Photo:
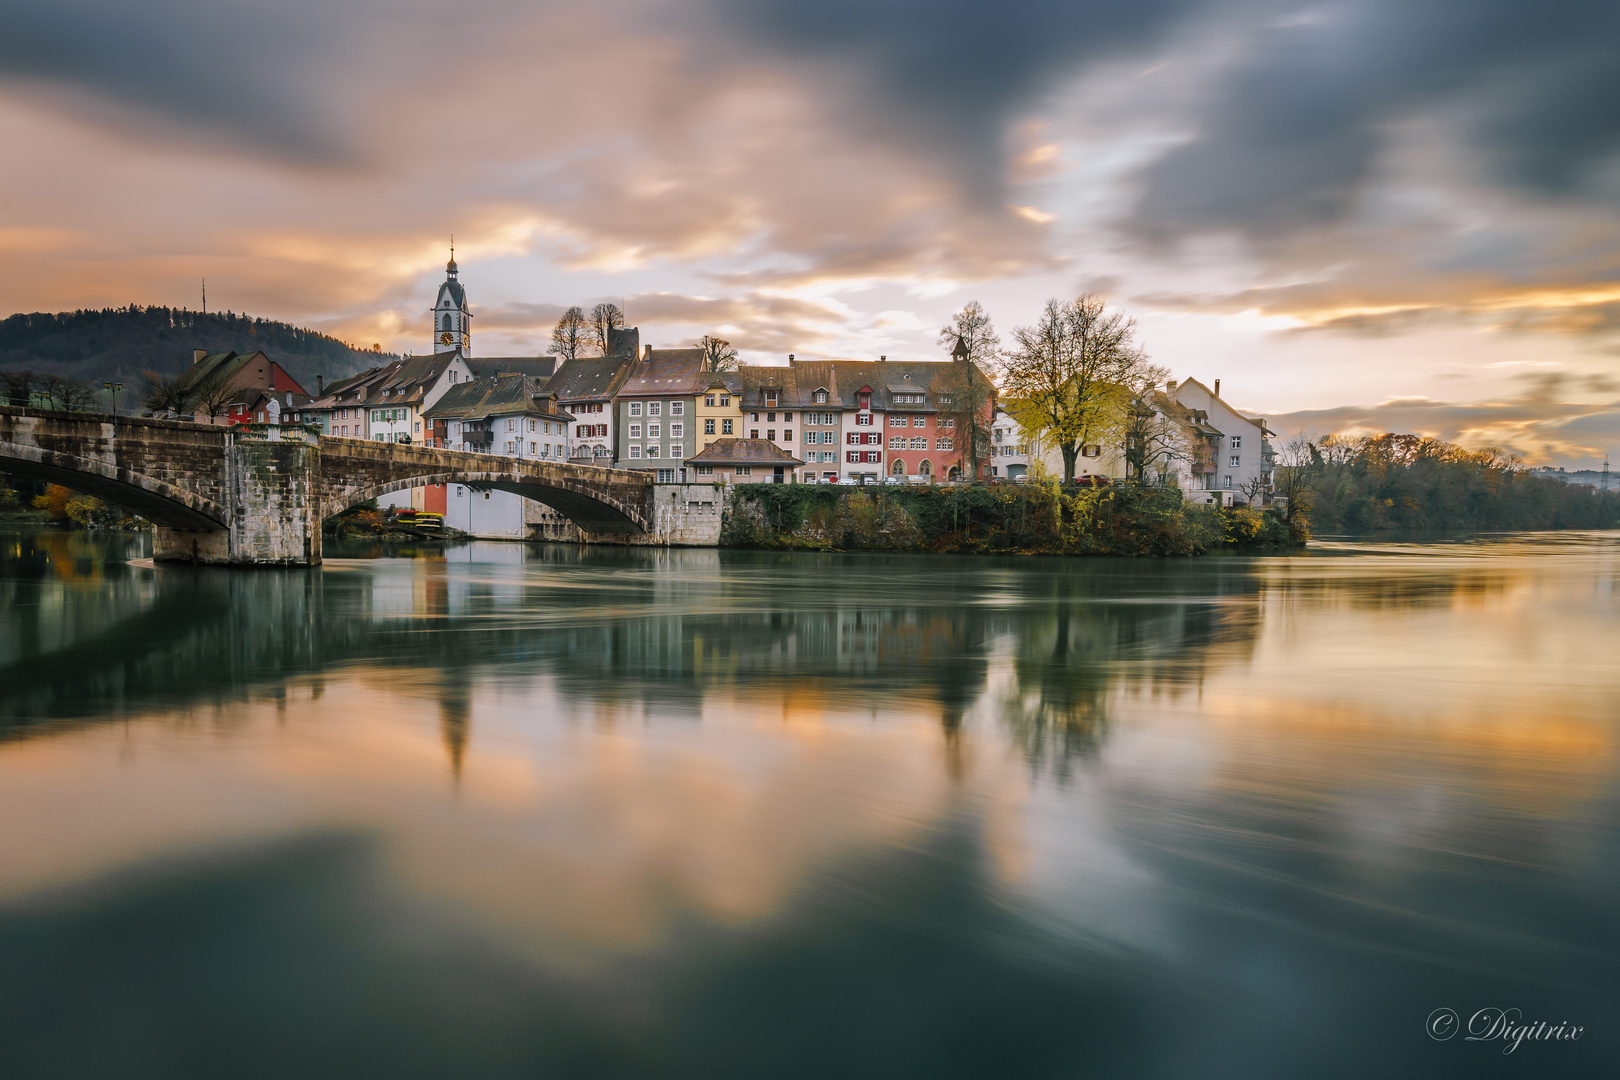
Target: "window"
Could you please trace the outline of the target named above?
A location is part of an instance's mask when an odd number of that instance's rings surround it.
[[[860,459],[861,452],[852,450],[846,452],[846,460],[851,463],[857,463]]]
[[[712,408],[716,406],[716,399],[715,395],[706,395],[704,402],[706,407]]]
[[[1082,446],[1081,450],[1082,456],[1093,458],[1100,457],[1101,450],[1101,446],[1096,444],[1088,444]]]
[[[514,453],[514,443],[508,440],[505,444],[505,452],[508,456]]]
[[[871,397],[870,393],[862,393],[858,395],[858,407],[862,410],[870,410]]]
[[[658,439],[662,437],[661,432],[661,424],[650,422],[647,425],[647,432],[646,437],[649,439]]]
[[[919,464],[918,474],[923,477],[932,477],[932,467],[931,462],[925,459]]]
[[[1229,489],[1233,487],[1233,480],[1232,476],[1228,475],[1223,478],[1224,482],[1223,486]]]
[[[906,427],[908,423],[907,418],[903,415],[891,415],[888,422],[890,427]]]
[[[770,441],[775,441],[776,435],[775,429],[767,429],[766,438]]]
[[[1241,457],[1238,455],[1231,455],[1229,461],[1230,467],[1241,467]]]
[[[751,466],[743,465],[739,465],[734,468],[734,475],[745,477],[751,476]]]
[[[684,451],[683,444],[679,442],[670,443],[669,456],[672,458],[678,459],[684,456]]]
[[[828,401],[828,391],[823,389],[819,389],[813,393],[812,401],[817,404],[826,404]]]
[[[716,424],[714,418],[708,418],[704,420],[704,434],[708,435],[712,435],[716,433]]]
[[[949,437],[943,437],[936,440],[936,449],[948,451],[954,449],[953,440]]]
[[[873,422],[872,414],[868,413],[858,413],[855,420],[857,426],[872,426]]]
[[[639,424],[632,424],[628,426],[628,438],[633,439],[641,439],[642,426]]]
[[[675,469],[658,469],[656,472],[656,482],[666,484],[675,483]]]
[[[669,415],[674,416],[684,416],[684,401],[672,401],[670,404]]]
[[[750,433],[749,438],[754,439],[759,439],[759,429],[750,429]]]
[[[791,411],[783,413],[783,423],[791,423],[793,419],[793,413]]]
[[[760,419],[760,414],[757,412],[752,412],[750,415],[750,419],[752,423],[758,423]]]
[[[936,418],[936,428],[953,429],[955,425],[955,418]]]
[[[858,444],[860,441],[861,433],[853,432],[848,432],[846,435],[846,442],[849,444]]]
[[[660,415],[662,403],[658,401],[649,401],[647,404],[647,413],[648,417]]]
[[[734,434],[733,419],[722,419],[722,434],[729,435]]]
[[[895,459],[891,465],[891,475],[898,477],[902,477],[906,474],[903,460]]]
[[[769,412],[766,417],[766,422],[774,424],[776,421],[776,412]]]
[[[726,408],[724,407],[729,407],[730,401],[729,396],[722,395],[719,399],[719,407]]]
[[[774,389],[767,389],[764,393],[764,401],[767,408],[773,409],[777,407],[779,399],[779,391]]]
[[[641,447],[638,445],[632,445],[629,449],[629,456],[633,459],[638,459],[642,456]]]
[[[658,445],[654,444],[649,444],[646,448],[646,458],[656,458],[660,457],[660,449]]]
[[[914,437],[909,440],[910,445],[909,449],[924,450],[928,449],[928,439],[925,437]]]
[[[669,437],[673,439],[683,438],[684,433],[684,424],[679,422],[672,422],[669,426]]]
[[[1241,436],[1233,436],[1229,438],[1230,449],[1236,451],[1241,449]]]
[[[534,441],[529,441],[529,453],[532,455],[537,452],[537,443]]]
[[[451,330],[452,328],[451,316],[448,314],[444,314],[442,321],[442,330],[447,331]]]
[[[783,440],[791,443],[793,440],[793,431],[790,429],[785,429],[783,435]]]
[[[697,465],[694,470],[697,476],[713,476],[713,466]]]
[[[642,416],[642,402],[631,402],[629,405],[629,416]]]

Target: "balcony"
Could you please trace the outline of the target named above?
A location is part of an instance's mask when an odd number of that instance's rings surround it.
[[[492,447],[494,440],[494,432],[486,429],[464,430],[461,434],[461,440],[469,449],[486,452]]]

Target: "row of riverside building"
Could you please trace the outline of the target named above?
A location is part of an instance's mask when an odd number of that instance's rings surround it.
[[[701,348],[642,348],[636,328],[610,331],[606,355],[572,358],[471,356],[471,309],[452,257],[433,310],[434,353],[393,361],[288,400],[281,420],[315,425],[329,437],[393,441],[506,456],[653,471],[659,483],[755,482],[920,483],[966,480],[971,466],[950,394],[967,380],[981,380],[981,419],[993,419],[991,448],[972,479],[1018,482],[1037,467],[1061,476],[1061,456],[1044,449],[996,405],[994,388],[961,356],[939,361],[802,361],[790,354],[786,365],[708,372]],[[1208,501],[1237,502],[1256,476],[1270,477],[1270,451],[1265,421],[1243,416],[1193,379],[1169,387],[1154,406],[1180,423],[1197,449],[1178,482]],[[551,511],[513,495],[450,484],[398,493],[382,501],[446,514],[448,524],[475,535],[520,537],[564,530],[566,524]],[[1078,475],[1123,476],[1122,455],[1114,448],[1086,446],[1077,468]]]

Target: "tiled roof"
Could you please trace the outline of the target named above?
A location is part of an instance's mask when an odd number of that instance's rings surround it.
[[[569,421],[574,419],[572,415],[558,408],[550,396],[535,397],[538,391],[536,380],[520,375],[501,375],[453,385],[422,415],[428,419],[481,419],[492,416],[512,416],[521,415]]]
[[[564,401],[581,400],[606,400],[612,397],[629,376],[637,361],[630,356],[605,356],[579,357],[562,363],[547,383],[547,389]]]
[[[703,371],[703,350],[699,348],[647,350],[638,362],[620,392],[620,396],[686,396],[701,393],[704,388],[704,379],[709,374]]]
[[[557,358],[553,356],[531,356],[527,357],[482,357],[478,358],[464,357],[464,362],[475,378],[506,374],[518,374],[541,378],[551,376],[556,368]]]
[[[796,466],[804,463],[770,441],[758,439],[723,438],[715,441],[698,454],[685,460],[690,464],[748,464]]]

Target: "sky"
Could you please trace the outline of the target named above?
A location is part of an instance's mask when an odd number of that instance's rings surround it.
[[[9,149],[0,188],[0,313],[143,303],[197,307],[206,276],[210,306],[292,321],[390,351],[423,351],[451,236],[472,307],[475,355],[540,353],[562,308],[614,299],[650,345],[672,348],[713,332],[736,343],[746,361],[943,357],[937,329],[969,299],[985,304],[1005,340],[1050,298],[1096,292],[1138,319],[1140,343],[1178,378],[1222,379],[1224,398],[1282,430],[1409,431],[1516,449],[1532,462],[1591,468],[1620,443],[1620,8],[1610,0],[1356,0],[1315,5],[1263,0],[572,0],[277,0],[55,0],[45,5],[0,0],[0,143]]]

